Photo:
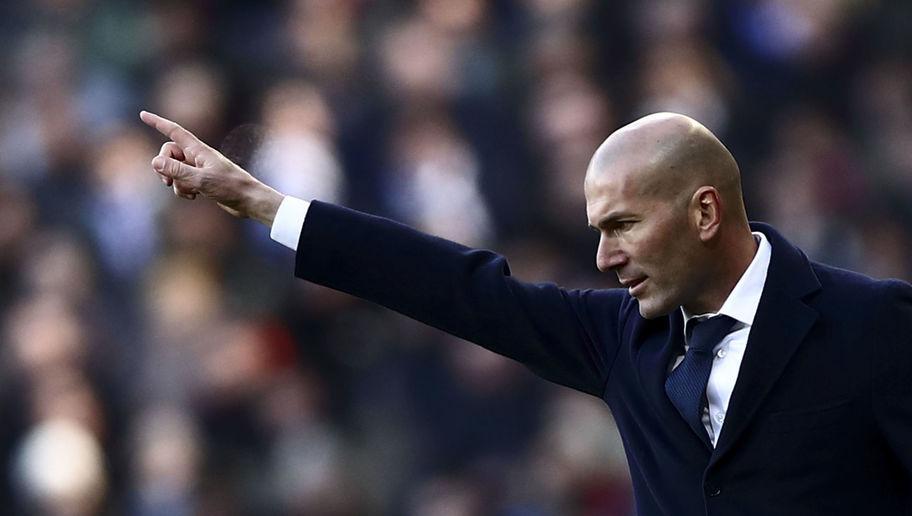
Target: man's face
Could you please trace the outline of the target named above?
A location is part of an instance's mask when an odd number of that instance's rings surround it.
[[[614,271],[622,285],[638,300],[640,314],[646,318],[654,318],[668,313],[692,299],[699,281],[698,239],[688,217],[688,198],[685,191],[673,196],[652,192],[639,181],[635,172],[612,171],[593,174],[587,177],[585,188],[589,224],[599,232],[600,238],[596,258],[597,267],[603,272]]]

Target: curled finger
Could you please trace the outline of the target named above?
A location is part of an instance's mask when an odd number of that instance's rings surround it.
[[[193,189],[184,184],[178,184],[178,182],[173,182],[172,187],[175,195],[182,198],[192,200],[196,198],[197,192]]]
[[[170,141],[163,144],[158,155],[163,156],[167,158],[172,158],[181,161],[186,161],[186,157],[183,151],[178,144],[172,141]]]
[[[155,172],[172,179],[193,185],[201,177],[202,173],[200,169],[182,161],[169,157],[158,155],[152,161],[152,167]]]

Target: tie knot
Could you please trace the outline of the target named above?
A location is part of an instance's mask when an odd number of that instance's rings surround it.
[[[691,319],[687,325],[686,332],[689,336],[688,343],[689,349],[698,352],[702,352],[711,353],[714,346],[720,342],[731,330],[737,321],[726,315],[717,315],[703,319]]]

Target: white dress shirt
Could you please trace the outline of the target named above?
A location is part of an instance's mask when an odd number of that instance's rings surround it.
[[[766,279],[771,255],[771,246],[763,233],[753,232],[759,247],[753,259],[717,313],[699,314],[689,314],[682,307],[685,323],[692,318],[706,318],[721,314],[731,317],[737,321],[732,330],[714,347],[715,357],[707,387],[708,406],[703,415],[703,422],[714,447],[722,429],[730,398],[736,382],[748,339]],[[296,251],[302,228],[310,203],[287,195],[281,203],[274,219],[270,234],[273,240]],[[677,366],[684,358],[682,354],[674,360],[673,368]]]

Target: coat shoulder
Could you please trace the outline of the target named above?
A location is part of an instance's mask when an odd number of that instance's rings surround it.
[[[811,266],[824,288],[842,288],[851,291],[865,291],[878,292],[884,290],[895,290],[912,289],[912,285],[899,279],[877,279],[861,273],[817,262],[811,262]]]
[[[825,305],[833,304],[843,309],[857,314],[875,311],[888,316],[896,310],[905,311],[912,305],[912,285],[904,281],[896,279],[878,279],[853,271],[815,262],[810,263],[820,283],[819,302]]]

